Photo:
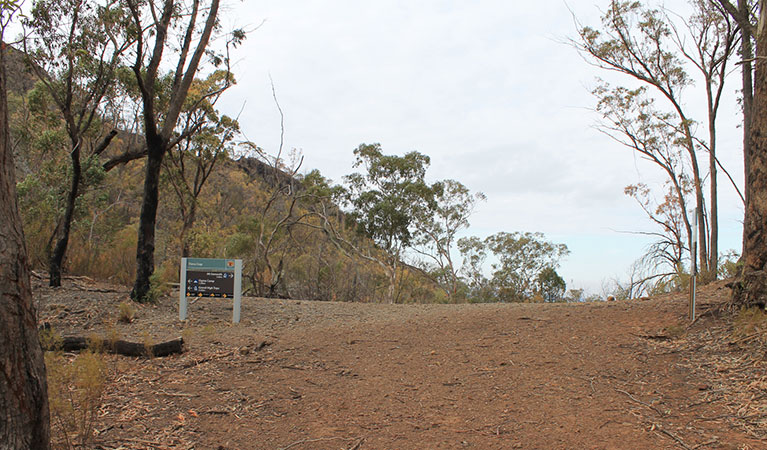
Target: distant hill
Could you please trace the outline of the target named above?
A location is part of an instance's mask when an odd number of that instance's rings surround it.
[[[9,45],[5,46],[6,54],[6,87],[11,92],[21,94],[26,92],[35,86],[37,79],[25,60],[25,53]]]

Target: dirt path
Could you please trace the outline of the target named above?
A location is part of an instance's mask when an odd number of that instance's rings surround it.
[[[191,350],[180,357],[142,361],[110,356],[114,377],[99,421],[97,442],[104,448],[289,449],[566,449],[766,449],[767,442],[728,419],[732,406],[715,394],[721,383],[698,372],[700,353],[668,343],[665,339],[684,319],[687,307],[681,298],[646,301],[576,305],[464,305],[430,306],[370,305],[265,300],[246,301],[243,324],[232,326],[227,323],[229,311],[222,303],[198,304],[185,328]],[[140,312],[139,319],[120,332],[158,331],[159,319],[173,313],[170,300],[168,306]],[[183,327],[173,322],[171,333]]]

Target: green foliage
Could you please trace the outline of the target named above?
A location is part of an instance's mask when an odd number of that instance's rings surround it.
[[[689,3],[686,17],[667,10],[663,6],[643,2],[611,0],[603,14],[601,28],[579,27],[577,40],[571,42],[594,66],[625,75],[634,83],[639,83],[639,88],[614,87],[603,81],[593,92],[598,100],[597,108],[603,119],[598,128],[660,169],[667,179],[661,194],[663,200],[655,203],[647,186],[629,186],[625,192],[636,199],[658,230],[652,233],[659,240],[650,247],[643,280],[629,282],[629,296],[637,290],[674,289],[680,286],[682,255],[690,252],[693,205],[697,206],[701,238],[699,255],[695,255],[704,282],[715,277],[717,255],[708,255],[709,250],[717,251],[717,210],[712,206],[708,213],[703,188],[706,182],[711,184],[712,196],[716,197],[716,121],[738,39],[737,28],[729,15],[717,2],[695,1]],[[706,117],[698,128],[690,107],[689,93],[697,77],[702,79],[698,100],[707,99]],[[710,156],[707,181],[699,155],[701,148]],[[687,69],[696,71],[695,78],[688,74]]]
[[[49,349],[55,351],[59,351],[63,342],[63,338],[57,330],[48,327],[43,329],[39,332],[39,339],[42,349]]]
[[[57,352],[46,352],[45,358],[48,386],[49,403],[53,433],[52,438],[53,443],[60,448],[70,449],[77,448],[89,448],[93,437],[94,426],[102,400],[106,378],[106,369],[103,355],[91,352],[84,352],[71,360]]]
[[[6,11],[11,11],[17,9],[20,5],[20,1],[16,0],[0,0],[0,11],[2,11],[4,15],[5,13],[6,15]]]
[[[426,258],[425,262],[421,264],[422,268],[427,271],[449,298],[458,295],[463,283],[460,276],[457,264],[454,262],[453,251],[456,244],[456,237],[459,232],[469,227],[469,218],[478,203],[486,198],[482,193],[473,194],[462,184],[455,180],[446,180],[435,183],[432,187],[435,203],[434,208],[422,210],[416,220],[416,225],[418,232],[415,251]]]
[[[579,302],[588,301],[584,295],[584,289],[579,288],[577,289],[570,289],[567,293],[565,300],[567,302]]]
[[[415,230],[414,222],[424,211],[434,207],[434,189],[423,180],[430,161],[429,157],[417,152],[411,152],[401,157],[394,155],[384,155],[379,144],[367,145],[363,144],[353,151],[356,157],[354,167],[365,167],[365,173],[356,173],[346,176],[345,180],[349,186],[345,199],[352,209],[349,215],[357,224],[359,230],[372,239],[384,250],[398,257],[402,249],[410,246]]]
[[[538,275],[536,280],[538,292],[543,298],[545,302],[554,302],[565,301],[564,296],[566,289],[566,284],[564,280],[556,271],[553,267],[545,267]]]
[[[742,272],[743,262],[741,261],[740,254],[734,250],[730,250],[720,255],[718,273],[719,277],[725,279],[732,278],[738,275]]]
[[[150,277],[150,290],[145,298],[147,302],[156,303],[159,299],[161,297],[166,294],[167,288],[167,281],[165,278],[168,272],[157,270]]]
[[[463,258],[462,274],[466,277],[470,298],[474,301],[524,301],[532,299],[536,292],[543,297],[544,288],[549,301],[561,298],[564,293],[564,282],[555,271],[561,258],[569,254],[566,245],[549,242],[542,233],[516,233],[501,232],[490,236],[483,241],[475,237],[463,238],[458,241],[458,246]],[[492,253],[497,262],[489,264],[493,271],[490,279],[483,274],[488,251]]]
[[[124,323],[132,323],[135,318],[136,311],[135,307],[131,304],[127,302],[121,302],[118,306],[118,321]]]
[[[458,240],[457,245],[463,260],[460,272],[468,291],[468,298],[470,302],[491,302],[497,300],[490,281],[484,274],[484,268],[487,257],[487,247],[483,241],[476,237],[466,237]]]
[[[565,244],[556,244],[546,241],[543,233],[513,233],[501,232],[486,238],[485,243],[499,261],[492,265],[493,271],[493,283],[500,301],[520,301],[532,295],[533,285],[536,278],[544,269],[556,267],[560,259],[570,253]]]
[[[438,187],[428,185],[424,179],[430,160],[428,156],[415,152],[408,153],[403,156],[384,155],[379,144],[362,144],[355,151],[355,167],[364,166],[365,173],[354,173],[345,177],[348,188],[341,196],[346,205],[352,208],[347,215],[355,222],[358,231],[376,244],[380,251],[362,251],[359,246],[350,245],[349,241],[336,235],[332,239],[340,247],[342,241],[347,249],[351,247],[356,255],[369,262],[375,262],[383,268],[388,278],[387,300],[393,303],[396,299],[397,281],[404,251],[416,243],[419,231],[417,223],[432,214],[436,207],[435,194]],[[326,229],[332,235],[337,234]]]

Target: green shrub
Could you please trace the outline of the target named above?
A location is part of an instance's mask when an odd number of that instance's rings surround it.
[[[133,305],[127,302],[121,302],[118,306],[118,321],[124,323],[132,323],[135,318],[136,309]]]
[[[48,391],[52,431],[52,440],[55,448],[72,449],[76,447],[88,448],[93,436],[94,423],[101,404],[105,385],[106,373],[103,355],[86,351],[70,361],[59,352],[46,352],[45,357],[48,381]]]

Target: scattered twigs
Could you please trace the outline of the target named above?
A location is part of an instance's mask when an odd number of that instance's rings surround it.
[[[756,332],[734,340],[728,342],[729,345],[734,345],[750,341],[755,339],[763,335],[765,333],[761,331]]]
[[[187,397],[191,398],[195,397],[199,397],[199,395],[198,394],[188,393],[174,393],[161,390],[158,390],[157,393],[163,395],[173,397]]]
[[[694,450],[686,444],[683,440],[674,434],[662,428],[658,427],[653,430],[657,433],[662,434],[668,437],[669,437],[675,441],[682,447],[687,450]]]
[[[126,441],[140,444],[145,445],[151,448],[162,449],[167,448],[167,444],[166,444],[155,442],[140,439],[132,438],[123,438],[124,441]]]
[[[193,367],[199,366],[200,365],[211,361],[229,357],[233,355],[236,351],[227,351],[229,352],[220,353],[199,359],[193,360],[183,365],[180,369],[183,370]]]
[[[364,436],[363,438],[360,438],[360,439],[357,443],[350,447],[349,448],[348,450],[359,450],[364,442],[365,440]]]
[[[628,392],[614,387],[615,391],[616,391],[625,395],[634,402],[644,406],[656,412],[659,416],[664,417],[665,415],[663,412],[653,405],[642,401],[636,398]]]
[[[645,334],[629,333],[632,335],[643,339],[652,340],[665,341],[670,340],[673,338],[669,335],[665,334]]]
[[[324,438],[305,439],[293,442],[285,447],[280,448],[280,450],[287,450],[294,447],[301,445],[306,444],[317,442],[331,441],[335,440],[356,441],[349,450],[358,450],[361,446],[365,439],[364,437],[362,438],[357,437],[353,438],[335,437],[326,437]]]
[[[713,438],[708,441],[700,443],[692,447],[692,450],[695,450],[699,448],[717,443],[719,441],[715,438]]]

